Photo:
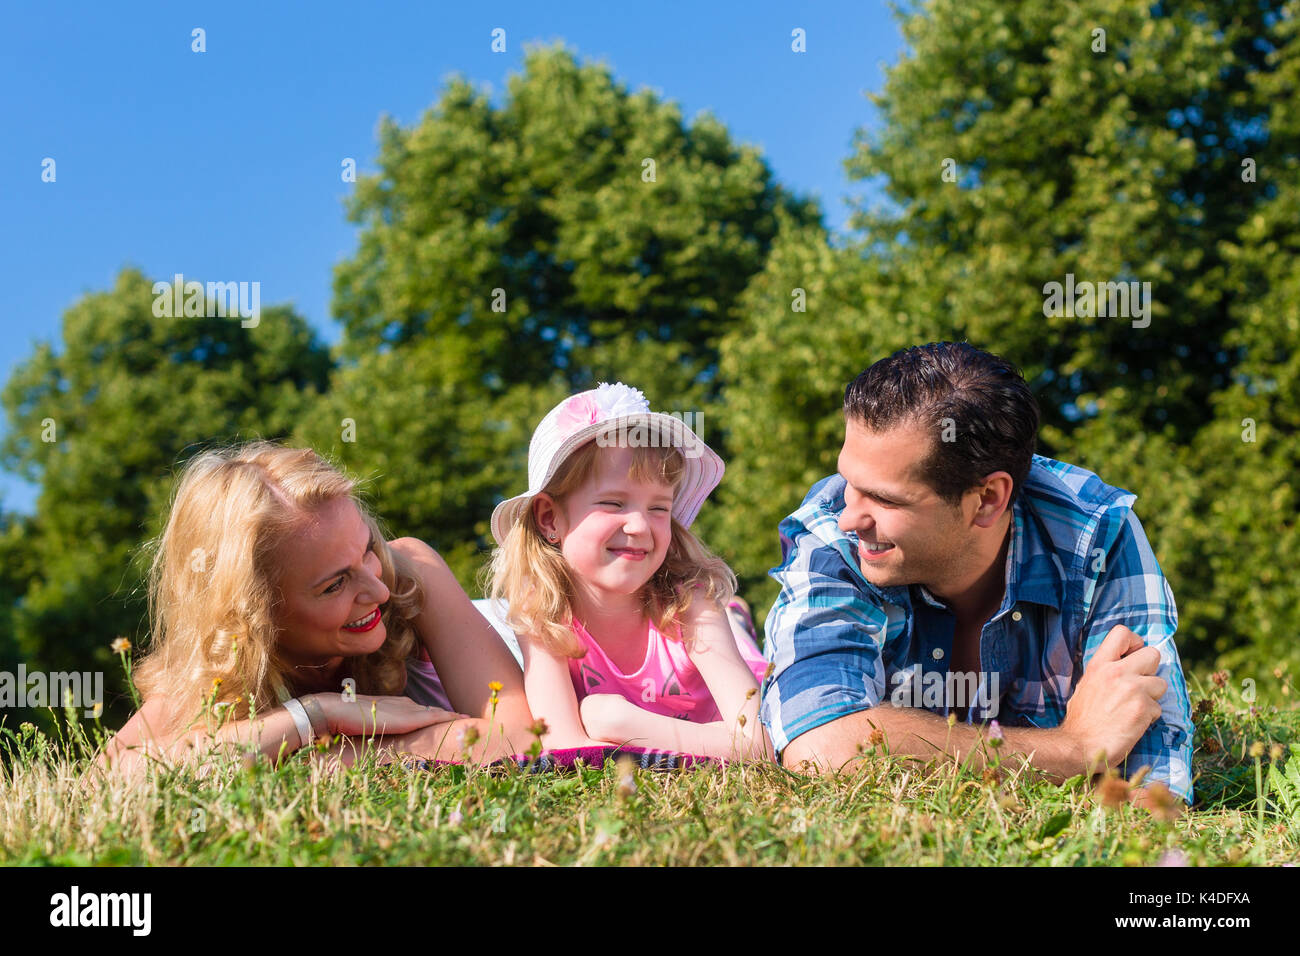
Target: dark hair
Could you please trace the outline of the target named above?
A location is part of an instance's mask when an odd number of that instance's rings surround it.
[[[903,349],[875,363],[845,388],[844,415],[875,432],[915,424],[936,437],[920,469],[920,476],[947,504],[956,505],[963,494],[992,472],[1005,471],[1013,478],[1012,503],[1017,499],[1029,472],[1040,419],[1039,406],[1020,372],[1012,364],[966,343],[939,342]],[[945,432],[954,436],[952,440],[942,441]]]

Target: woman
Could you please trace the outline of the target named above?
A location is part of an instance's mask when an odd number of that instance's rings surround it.
[[[364,737],[378,734],[387,759],[397,752],[424,757],[490,759],[525,748],[530,720],[519,667],[491,626],[478,613],[442,559],[427,545],[410,537],[387,542],[354,493],[354,483],[312,451],[258,442],[199,455],[185,467],[151,568],[149,594],[153,631],[151,651],[133,674],[144,704],[107,746],[100,760],[115,770],[138,770],[147,758],[198,759],[212,747],[233,744],[249,760],[259,752],[274,760],[327,735],[345,735],[331,750],[349,764]]]

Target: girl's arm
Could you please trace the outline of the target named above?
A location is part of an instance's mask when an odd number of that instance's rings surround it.
[[[584,700],[584,714],[593,735],[634,745],[721,758],[774,759],[770,742],[758,718],[759,690],[754,675],[741,657],[728,618],[720,605],[700,599],[692,603],[683,622],[683,636],[688,642],[688,655],[700,672],[721,714],[721,720],[703,725],[652,713],[610,694]]]
[[[584,747],[605,747],[608,742],[592,739],[584,726],[569,671],[568,659],[544,649],[530,636],[521,636],[520,645],[524,661],[524,681],[528,702],[533,714],[545,722],[548,729],[542,740],[543,749],[550,750]]]
[[[421,577],[424,593],[424,607],[413,622],[453,706],[460,712],[492,720],[495,734],[504,734],[517,753],[529,743],[527,729],[532,722],[519,665],[494,628],[474,606],[444,560],[431,546],[415,538],[402,538],[389,542],[390,548],[405,557]],[[494,719],[490,683],[499,682]]]

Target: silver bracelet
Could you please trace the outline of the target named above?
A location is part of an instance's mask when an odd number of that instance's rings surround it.
[[[292,717],[300,739],[300,747],[307,747],[312,741],[312,727],[302,703],[295,697],[284,702],[284,707]]]

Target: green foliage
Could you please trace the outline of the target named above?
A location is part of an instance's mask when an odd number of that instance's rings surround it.
[[[764,573],[780,559],[775,523],[795,508],[813,481],[832,473],[842,436],[841,391],[857,373],[899,347],[942,339],[969,341],[1017,363],[1038,395],[1044,419],[1039,452],[1080,465],[1139,495],[1138,510],[1179,603],[1182,654],[1193,663],[1232,666],[1264,683],[1280,659],[1300,660],[1300,604],[1294,570],[1300,563],[1297,427],[1300,423],[1300,220],[1300,109],[1295,102],[1300,60],[1295,2],[1243,5],[1221,0],[1150,6],[1103,0],[1078,3],[935,0],[900,12],[908,50],[874,100],[883,120],[877,132],[859,134],[849,170],[881,185],[888,202],[857,214],[857,246],[833,251],[816,229],[785,233],[743,298],[744,322],[725,338],[721,363],[731,452],[716,543],[736,564],[762,618],[775,592]],[[1137,317],[1045,316],[1045,284],[1081,280],[1151,282],[1150,325]],[[793,288],[808,291],[806,315],[790,311]],[[1257,161],[1258,181],[1249,181],[1244,157]]]
[[[359,179],[348,213],[362,228],[357,255],[337,268],[335,312],[343,326],[342,365],[328,404],[315,415],[307,433],[317,448],[337,450],[344,462],[374,477],[377,500],[395,533],[419,535],[443,552],[467,588],[490,540],[486,525],[496,501],[525,488],[528,438],[545,411],[568,393],[619,379],[643,389],[656,410],[703,411],[707,433],[716,392],[717,339],[737,321],[736,303],[750,276],[761,269],[782,213],[796,222],[813,222],[818,212],[782,191],[753,147],[735,147],[718,120],[703,114],[687,126],[675,104],[661,102],[648,91],[630,94],[600,65],[580,65],[562,48],[530,50],[523,74],[513,77],[500,109],[462,79],[453,81],[416,127],[405,129],[386,119],[380,127],[379,173]],[[344,418],[355,421],[356,441],[343,441]]]
[[[15,650],[29,669],[86,670],[110,666],[109,643],[120,634],[139,642],[145,632],[143,582],[147,561],[140,544],[161,531],[176,466],[211,442],[289,435],[314,397],[328,385],[329,358],[302,319],[286,308],[264,308],[257,326],[245,328],[237,318],[155,318],[152,282],[134,269],[124,269],[110,291],[87,294],[64,313],[59,347],[44,342],[12,375],[2,394],[10,425],[0,451],[6,467],[41,485],[34,516],[9,526],[0,542],[12,580],[19,581],[23,596],[10,613]]]

